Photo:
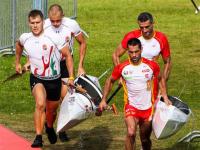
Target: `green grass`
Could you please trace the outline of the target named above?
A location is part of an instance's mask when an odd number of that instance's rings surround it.
[[[169,95],[179,96],[184,102],[188,104],[194,113],[194,120],[191,119],[177,134],[165,140],[156,140],[152,133],[153,143],[153,149],[157,150],[178,149],[182,149],[187,148],[187,145],[179,146],[175,145],[176,141],[192,130],[198,130],[200,125],[199,105],[200,93],[200,72],[199,74],[200,66],[199,58],[200,56],[200,27],[199,29],[200,14],[195,15],[192,3],[188,0],[127,0],[78,0],[78,16],[77,20],[81,26],[90,36],[87,40],[87,55],[85,59],[85,68],[88,74],[99,77],[105,71],[112,66],[111,54],[123,38],[124,34],[138,27],[136,20],[138,14],[143,11],[149,11],[155,16],[155,29],[162,31],[167,35],[170,43],[171,49],[173,66],[168,85],[168,91]],[[59,143],[55,146],[45,145],[46,149],[56,149],[57,145],[61,149],[99,149],[103,145],[102,149],[123,149],[125,129],[123,122],[123,113],[118,117],[113,118],[112,114],[106,113],[104,116],[87,120],[80,125],[69,131],[72,141],[66,144]],[[34,101],[30,92],[28,74],[20,78],[0,85],[0,119],[0,124],[4,124],[14,130],[18,133],[32,140],[34,136],[34,132],[32,114],[34,110]],[[3,81],[6,77],[15,72],[14,65],[14,57],[9,56],[0,58],[0,80]],[[117,106],[120,112],[122,112],[123,104],[123,93],[122,89],[113,99]],[[199,142],[194,142],[189,145],[189,149],[198,149],[200,146]],[[78,55],[76,50],[75,55],[75,65],[77,69]],[[106,76],[99,81],[103,88]],[[128,56],[126,55],[121,59],[124,59]],[[159,64],[162,66],[162,59]],[[137,144],[139,150],[139,140]],[[77,48],[77,44],[74,46]]]

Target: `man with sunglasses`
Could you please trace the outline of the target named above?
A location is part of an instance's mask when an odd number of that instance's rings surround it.
[[[137,38],[141,41],[143,49],[142,53],[142,57],[146,58],[150,60],[157,61],[158,58],[161,53],[164,64],[163,71],[162,71],[165,81],[169,80],[168,79],[171,67],[170,47],[166,36],[161,32],[157,31],[154,30],[154,24],[153,17],[150,13],[146,12],[142,12],[138,17],[138,24],[140,29],[137,29],[130,32],[125,35],[123,39],[119,45],[116,49],[112,56],[114,65],[118,65],[120,62],[120,57],[126,52],[127,48],[127,43],[129,39],[133,38]]]

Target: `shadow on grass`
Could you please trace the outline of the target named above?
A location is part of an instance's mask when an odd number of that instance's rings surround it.
[[[46,145],[44,146],[44,150],[82,150],[104,150],[108,149],[110,144],[112,141],[112,137],[108,128],[106,127],[102,127],[102,126],[100,127],[96,127],[90,130],[78,131],[73,131],[69,132],[70,137],[70,141],[69,141],[65,143],[59,143],[59,142],[55,145]]]
[[[199,150],[200,148],[198,145],[198,144],[197,140],[196,142],[186,143],[177,143],[170,148],[158,149],[152,149],[155,150]]]

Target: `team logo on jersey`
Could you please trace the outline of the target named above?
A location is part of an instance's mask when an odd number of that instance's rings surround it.
[[[145,78],[149,78],[149,74],[145,74]]]
[[[123,73],[124,75],[128,75],[130,73],[128,71],[124,71]]]
[[[146,69],[142,70],[143,73],[148,72],[150,72],[150,69]]]
[[[43,50],[47,50],[47,45],[45,44],[42,46]]]

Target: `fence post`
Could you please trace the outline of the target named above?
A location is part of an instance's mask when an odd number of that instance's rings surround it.
[[[73,7],[74,19],[78,18],[77,17],[77,0],[72,1],[74,2],[73,6],[75,7]]]
[[[14,54],[15,41],[16,37],[16,0],[12,0],[12,41],[11,52]]]
[[[48,1],[47,3],[48,0],[33,0],[33,9],[37,9],[42,11],[45,19],[46,17],[47,19],[47,5]]]

